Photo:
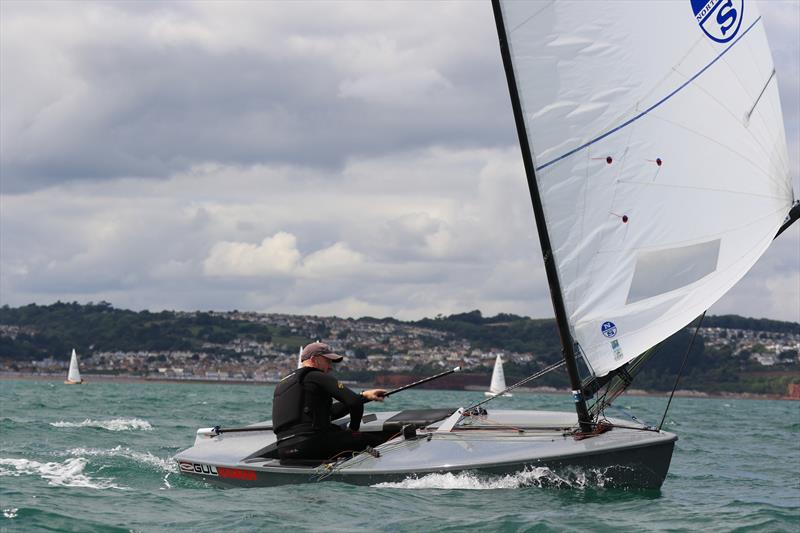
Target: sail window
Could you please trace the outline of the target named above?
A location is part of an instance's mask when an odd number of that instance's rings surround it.
[[[627,298],[626,304],[632,303],[659,295],[688,285],[699,280],[716,270],[720,247],[720,239],[692,245],[654,251],[640,252],[637,258],[632,281]]]

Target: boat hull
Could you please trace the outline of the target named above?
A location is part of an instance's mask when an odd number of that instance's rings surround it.
[[[418,431],[416,436],[409,439],[398,437],[378,447],[381,457],[361,453],[348,460],[331,465],[282,465],[278,459],[259,456],[276,440],[270,430],[237,435],[233,433],[214,436],[199,431],[195,446],[175,456],[181,473],[222,487],[257,487],[325,481],[335,481],[364,485],[401,481],[430,474],[459,473],[469,472],[488,477],[520,475],[521,483],[560,487],[596,486],[609,488],[658,489],[666,477],[677,437],[667,432],[646,431],[643,427],[618,427],[594,437],[577,440],[569,433],[575,414],[525,411],[494,411],[472,424],[460,427],[453,431],[438,432],[435,424]],[[380,413],[381,417],[361,430],[376,430],[392,413]],[[516,424],[497,426],[512,421]]]
[[[381,483],[394,483],[431,474],[451,474],[471,473],[488,477],[507,476],[529,473],[534,474],[529,483],[549,487],[561,488],[580,487],[595,487],[625,489],[660,489],[667,474],[674,447],[674,441],[665,443],[641,448],[594,455],[545,460],[532,459],[526,462],[474,467],[439,468],[427,471],[350,473],[342,472],[324,473],[315,468],[283,467],[250,467],[239,465],[233,468],[191,462],[191,472],[185,467],[186,461],[179,461],[182,473],[221,487],[266,487],[324,481],[336,481],[359,485],[373,485]]]

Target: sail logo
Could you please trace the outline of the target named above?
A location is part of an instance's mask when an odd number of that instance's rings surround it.
[[[214,466],[203,464],[197,464],[189,462],[181,461],[179,463],[180,470],[183,472],[209,475],[218,476],[217,470]]]
[[[743,17],[744,0],[691,0],[692,8],[697,22],[706,35],[713,40],[720,43],[725,43],[734,38],[740,28]]]
[[[617,333],[617,329],[616,325],[612,322],[604,322],[601,326],[601,332],[606,338],[611,338],[615,337]]]

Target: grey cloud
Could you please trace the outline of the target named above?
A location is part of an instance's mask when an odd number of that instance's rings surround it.
[[[5,126],[2,160],[4,193],[16,193],[75,179],[108,179],[127,177],[165,178],[200,162],[245,165],[273,163],[339,168],[351,157],[392,152],[435,144],[456,146],[497,145],[512,143],[514,139],[500,64],[493,42],[493,27],[488,19],[483,34],[473,37],[485,41],[491,50],[479,56],[446,58],[434,65],[446,83],[412,99],[372,100],[341,95],[344,84],[358,83],[344,58],[296,51],[286,43],[291,36],[272,37],[280,52],[238,48],[217,50],[196,42],[163,43],[147,36],[155,22],[139,20],[137,40],[130,40],[131,32],[72,45],[67,51],[69,64],[62,80],[64,92],[42,107],[29,107],[30,115]],[[13,62],[3,69],[3,108],[12,108],[26,93],[24,63]],[[4,38],[5,55],[30,52],[36,40]],[[216,31],[209,21],[201,21],[208,32]],[[16,12],[6,14],[12,24]]]
[[[418,3],[381,3],[381,8],[364,9],[365,4],[249,2],[12,3],[0,1],[0,105],[3,111],[0,127],[0,303],[14,305],[65,300],[106,300],[133,309],[226,309],[410,318],[475,309],[551,317],[552,313],[489,3],[426,3],[426,17],[420,17]],[[292,234],[302,259],[340,243],[365,259],[353,271],[260,276],[208,275],[202,268],[214,245],[223,241],[256,245],[280,232]],[[711,311],[798,320],[800,295],[797,251],[800,232],[792,230],[776,242],[748,276]],[[795,3],[767,3],[761,8],[775,57],[795,180],[800,159],[798,119],[800,76],[797,64],[800,9]],[[86,22],[89,9],[102,24]]]

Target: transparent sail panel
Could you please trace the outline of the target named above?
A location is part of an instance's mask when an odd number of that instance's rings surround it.
[[[766,250],[792,203],[785,136],[773,65],[762,22],[753,2],[734,1],[696,7],[690,2],[501,2],[508,39],[539,188],[572,333],[594,374],[603,375],[632,359],[690,322],[714,303],[740,279]]]
[[[709,242],[654,251],[640,251],[636,260],[633,277],[626,302],[628,304],[663,294],[686,286],[714,272],[717,266],[719,255],[720,239]]]

